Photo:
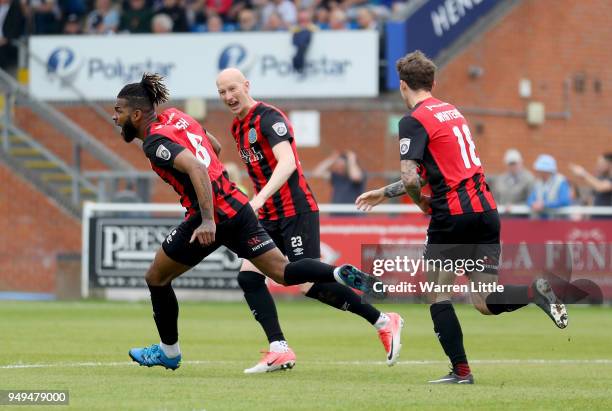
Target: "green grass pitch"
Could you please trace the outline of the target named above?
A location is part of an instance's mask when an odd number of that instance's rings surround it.
[[[158,342],[149,303],[94,302],[0,302],[0,389],[64,389],[70,391],[70,405],[52,407],[58,410],[303,410],[550,409],[579,410],[612,409],[612,308],[570,306],[570,324],[566,330],[560,330],[536,307],[531,306],[516,312],[495,317],[482,316],[469,306],[458,306],[457,311],[462,323],[466,347],[476,381],[475,386],[429,386],[425,380],[445,374],[448,368],[443,353],[433,333],[428,307],[423,305],[382,305],[383,310],[400,312],[404,318],[403,349],[399,364],[390,368],[384,364],[384,353],[373,328],[360,318],[310,301],[279,302],[278,309],[285,334],[299,359],[294,370],[261,375],[244,375],[241,370],[254,364],[259,357],[259,350],[268,347],[263,334],[244,303],[182,303],[179,322],[183,364],[177,371],[140,367],[127,357],[128,348]],[[20,406],[19,410],[48,408]],[[14,408],[0,405],[0,410]]]

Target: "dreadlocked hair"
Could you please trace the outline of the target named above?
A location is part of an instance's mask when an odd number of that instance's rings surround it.
[[[168,101],[169,93],[167,88],[163,83],[163,77],[158,74],[150,73],[144,73],[139,83],[132,83],[124,86],[117,96],[117,98],[123,98],[127,100],[128,104],[133,108],[148,111],[153,110],[155,107]]]
[[[152,104],[156,106],[164,103],[168,101],[169,93],[167,88],[163,82],[163,77],[158,74],[148,73],[144,73],[140,83],[144,88]]]

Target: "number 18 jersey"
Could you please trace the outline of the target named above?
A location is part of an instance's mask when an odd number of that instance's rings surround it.
[[[415,160],[423,169],[432,191],[432,215],[456,215],[493,210],[496,206],[494,199],[485,181],[484,171],[476,151],[467,122],[461,113],[454,106],[431,97],[419,103],[401,119],[399,124],[400,156],[401,160]]]
[[[186,218],[199,212],[199,206],[197,196],[189,175],[173,168],[173,162],[177,155],[185,149],[190,150],[198,160],[207,167],[212,187],[215,218],[216,223],[225,221],[235,216],[238,211],[248,202],[248,198],[229,178],[224,166],[217,157],[206,134],[198,122],[186,114],[174,108],[169,108],[158,114],[157,121],[151,124],[143,141],[143,149],[151,164],[152,169],[180,195],[180,202],[187,209]]]

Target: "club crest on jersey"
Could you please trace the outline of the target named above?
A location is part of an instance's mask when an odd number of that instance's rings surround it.
[[[249,132],[248,133],[248,140],[250,144],[254,144],[257,140],[257,133],[255,129],[256,128],[250,128]]]
[[[171,154],[169,150],[162,144],[160,144],[157,149],[156,152],[156,156],[164,160],[169,160],[171,156]]]
[[[287,131],[287,126],[282,122],[278,122],[272,125],[272,127],[278,136],[282,136],[286,135],[288,130]]]
[[[400,154],[403,155],[407,154],[409,150],[411,140],[408,138],[404,138],[400,139]]]

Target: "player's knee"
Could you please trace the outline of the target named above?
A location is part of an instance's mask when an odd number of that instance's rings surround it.
[[[262,273],[279,284],[284,286],[288,285],[285,280],[285,272],[288,262],[278,249],[273,249],[267,253],[251,261]]]
[[[309,292],[313,285],[312,283],[304,283],[299,286],[300,291],[302,295],[306,295]]]
[[[283,260],[276,264],[269,270],[268,275],[270,278],[279,284],[285,286],[289,286],[285,280],[285,270],[288,264],[287,260]]]
[[[437,293],[433,292],[428,292],[430,293],[426,293],[426,297],[427,303],[432,304],[436,303],[436,299]]]
[[[244,292],[253,291],[265,286],[265,277],[262,275],[253,271],[241,271],[238,273],[237,280],[239,285]]]
[[[283,286],[287,286],[291,285],[287,283],[284,278],[284,273],[281,272],[279,275],[275,276],[271,276],[272,279],[279,284]]]
[[[428,302],[429,304],[433,304],[447,301],[451,301],[451,294],[439,292],[431,292],[427,294]]]
[[[482,314],[485,315],[489,315],[493,314],[489,311],[489,309],[487,305],[484,301],[476,301],[478,302],[473,302],[473,304],[474,308]]]
[[[168,282],[164,277],[159,270],[158,270],[153,266],[151,266],[145,275],[145,280],[147,284],[147,285],[154,286],[163,286],[167,284]]]

